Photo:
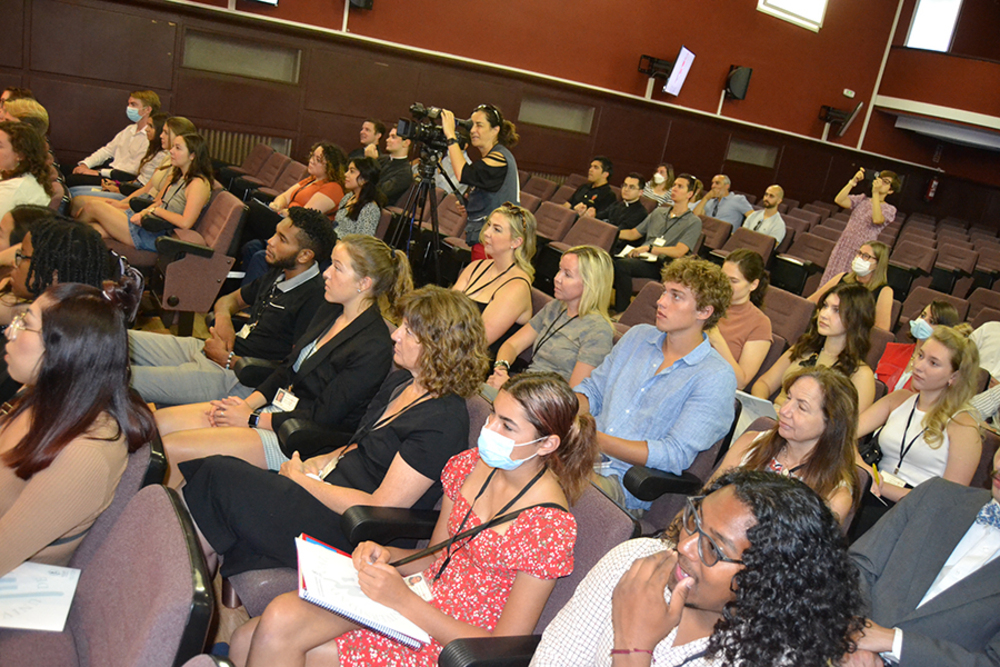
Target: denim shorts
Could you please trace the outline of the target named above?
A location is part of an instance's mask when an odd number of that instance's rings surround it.
[[[169,230],[158,232],[151,232],[138,225],[130,224],[129,227],[131,238],[136,249],[145,251],[156,252],[156,239],[169,233]]]

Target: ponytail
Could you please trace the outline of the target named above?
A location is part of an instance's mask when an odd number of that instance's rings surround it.
[[[411,266],[405,252],[396,248],[392,253],[392,261],[396,277],[383,297],[385,303],[379,303],[383,313],[393,323],[397,324],[402,320],[401,305],[403,297],[414,289]]]
[[[594,462],[599,454],[596,436],[596,422],[589,413],[576,416],[569,430],[563,438],[560,445],[546,460],[547,465],[559,479],[560,484],[570,503],[574,505],[584,492],[593,472]]]
[[[498,142],[509,149],[515,147],[519,141],[519,136],[516,131],[516,127],[512,121],[504,120],[501,125],[498,137]]]
[[[372,236],[360,234],[348,234],[339,239],[338,245],[343,245],[350,255],[353,270],[358,276],[371,278],[373,284],[371,289],[373,298],[378,304],[383,316],[394,324],[399,322],[399,302],[402,296],[413,289],[412,273],[409,261],[402,251],[392,249],[382,241]]]

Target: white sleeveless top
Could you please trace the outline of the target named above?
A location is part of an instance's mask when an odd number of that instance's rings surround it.
[[[894,474],[912,486],[916,486],[929,479],[943,476],[948,461],[949,442],[947,430],[943,433],[943,439],[938,447],[933,448],[924,440],[923,423],[926,413],[914,407],[920,394],[914,394],[890,414],[879,436],[878,441],[883,453],[880,469]],[[913,445],[906,454],[900,466],[899,459],[901,451],[916,436]],[[908,431],[903,434],[908,418],[910,422]],[[914,416],[910,420],[911,410]]]

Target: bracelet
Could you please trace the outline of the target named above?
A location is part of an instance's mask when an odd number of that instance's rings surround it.
[[[494,363],[493,369],[503,366],[505,370],[509,372],[510,368],[511,368],[511,364],[505,360],[499,359]]]
[[[627,655],[635,653],[642,653],[649,654],[652,659],[653,654],[653,650],[639,649],[612,649],[610,652],[610,656],[621,655]],[[655,658],[651,661],[655,664]]]
[[[225,367],[226,370],[230,370],[232,359],[234,355],[234,351],[230,351],[228,354],[227,361]]]

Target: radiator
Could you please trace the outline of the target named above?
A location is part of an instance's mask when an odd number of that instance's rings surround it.
[[[225,131],[206,128],[201,128],[200,132],[207,142],[211,158],[231,164],[241,164],[246,157],[257,144],[264,143],[270,145],[277,151],[288,155],[290,151],[290,139],[265,136],[246,133]]]

